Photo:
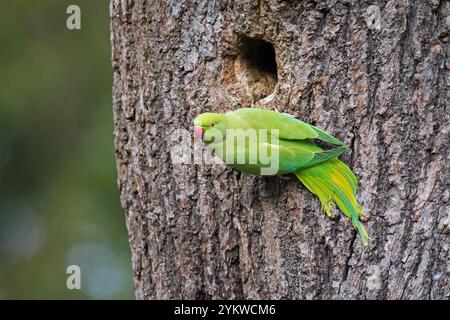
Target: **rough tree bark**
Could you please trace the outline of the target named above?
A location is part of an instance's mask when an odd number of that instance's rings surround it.
[[[244,0],[240,1],[198,0],[111,0],[112,61],[114,71],[113,100],[118,178],[132,252],[136,297],[140,299],[192,298],[197,299],[224,298],[351,299],[448,299],[450,295],[449,114],[449,2],[441,0],[347,1],[331,0]],[[230,110],[251,104],[293,114],[328,131],[351,146],[352,151],[341,157],[360,178],[359,199],[368,216],[366,226],[373,239],[368,248],[364,248],[349,220],[341,218],[336,210],[334,220],[327,219],[317,199],[295,179],[263,178],[242,174],[220,165],[175,165],[171,159],[172,129],[192,130],[193,117],[201,112]],[[379,31],[367,22],[369,5],[379,5],[381,16]]]

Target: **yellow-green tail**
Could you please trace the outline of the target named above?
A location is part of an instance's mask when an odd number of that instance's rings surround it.
[[[367,245],[369,237],[362,223],[360,222],[359,217],[364,215],[362,209],[356,200],[357,184],[357,180],[352,172],[343,162],[336,158],[326,161],[312,167],[301,169],[295,173],[300,180],[307,188],[310,191],[319,197],[323,208],[329,217],[331,217],[331,212],[330,207],[336,203],[339,208],[347,217],[351,219],[354,227],[359,231],[364,245]]]

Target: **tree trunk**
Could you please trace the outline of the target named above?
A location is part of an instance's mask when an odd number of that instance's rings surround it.
[[[357,0],[257,0],[227,1],[111,0],[112,61],[114,72],[113,99],[118,180],[131,245],[136,295],[137,299],[235,299],[450,299],[449,106],[449,2],[436,0],[361,1]],[[258,177],[240,173],[222,165],[176,163],[173,151],[179,143],[173,136],[176,128],[192,131],[194,116],[205,111],[221,112],[251,105],[287,112],[332,134],[350,146],[352,150],[341,157],[361,180],[358,198],[368,217],[365,223],[372,240],[366,249],[349,221],[335,211],[332,221],[322,212],[320,202],[296,178]]]

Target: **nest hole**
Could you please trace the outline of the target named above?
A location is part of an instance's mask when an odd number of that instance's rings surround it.
[[[239,54],[235,62],[235,72],[238,80],[244,83],[255,101],[262,99],[273,93],[278,80],[278,68],[276,60],[276,53],[272,44],[261,39],[242,37],[240,43]]]

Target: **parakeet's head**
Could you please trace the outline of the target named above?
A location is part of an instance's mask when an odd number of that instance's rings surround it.
[[[225,115],[216,113],[204,113],[197,116],[194,121],[194,135],[195,139],[201,139],[207,142],[211,142],[216,139],[218,135],[222,136],[225,132],[226,126],[225,119]]]

